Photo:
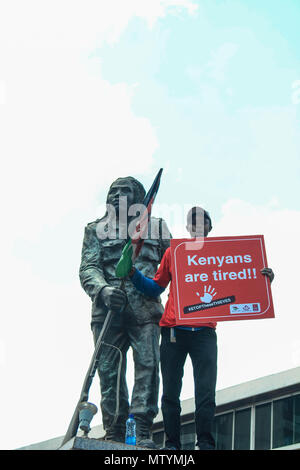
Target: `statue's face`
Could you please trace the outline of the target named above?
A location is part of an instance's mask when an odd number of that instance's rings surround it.
[[[125,201],[127,205],[127,210],[131,205],[135,203],[135,197],[134,188],[129,184],[125,182],[123,183],[117,183],[112,186],[108,194],[107,199],[107,204],[111,204],[115,209],[117,213],[119,213],[120,203],[120,199],[122,196],[122,203],[123,205]]]

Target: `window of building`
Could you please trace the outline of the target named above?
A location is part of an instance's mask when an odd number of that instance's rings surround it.
[[[215,416],[214,423],[214,434],[217,450],[245,450],[249,449],[264,450],[283,447],[294,444],[300,443],[300,393],[264,403],[253,405],[247,408],[234,410]],[[195,445],[195,424],[193,422],[181,425],[181,441],[183,450],[193,450]],[[152,434],[154,442],[162,446],[164,445],[164,433],[161,429]]]
[[[273,406],[273,448],[281,447],[289,445],[293,443],[293,397],[289,397],[274,401]]]
[[[185,424],[181,426],[181,441],[182,449],[185,450],[194,450],[195,446],[195,423],[193,422],[191,423]]]
[[[216,416],[214,422],[214,433],[216,444],[216,449],[221,450],[231,450],[232,448],[233,421],[233,411],[222,415]]]
[[[153,432],[152,437],[152,438],[155,443],[156,444],[161,447],[164,445],[164,431],[159,431],[157,432]]]
[[[300,394],[277,400],[273,402],[273,448],[282,447],[300,442]]]
[[[259,405],[255,407],[255,450],[269,450],[271,447],[271,403],[264,403],[266,404]]]
[[[234,450],[250,450],[250,441],[251,419],[251,408],[246,408],[248,409],[239,410],[235,412],[234,427]]]
[[[294,443],[299,443],[300,441],[300,394],[299,394],[294,397]]]

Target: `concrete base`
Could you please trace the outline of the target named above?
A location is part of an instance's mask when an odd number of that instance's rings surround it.
[[[74,437],[69,441],[57,450],[100,450],[111,451],[116,450],[127,451],[148,450],[146,451],[152,450],[147,448],[129,445],[123,443],[85,437]]]

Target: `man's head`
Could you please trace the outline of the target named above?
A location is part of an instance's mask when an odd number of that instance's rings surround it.
[[[129,176],[130,177],[121,177],[114,181],[110,187],[109,190],[106,203],[112,205],[115,209],[118,214],[119,211],[120,197],[126,197],[127,209],[133,204],[140,204],[142,203],[146,193],[144,187],[139,181],[134,178]]]
[[[186,228],[189,233],[191,237],[206,237],[212,228],[212,224],[211,219],[209,213],[199,206],[195,206],[189,210],[187,217],[187,224]]]

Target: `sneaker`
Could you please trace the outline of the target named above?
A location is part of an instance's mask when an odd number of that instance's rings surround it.
[[[149,438],[145,438],[143,439],[139,439],[137,442],[137,446],[143,447],[151,449],[158,449],[158,446]]]
[[[196,445],[195,448],[195,450],[215,450],[215,448],[209,445],[204,445],[200,446]]]

